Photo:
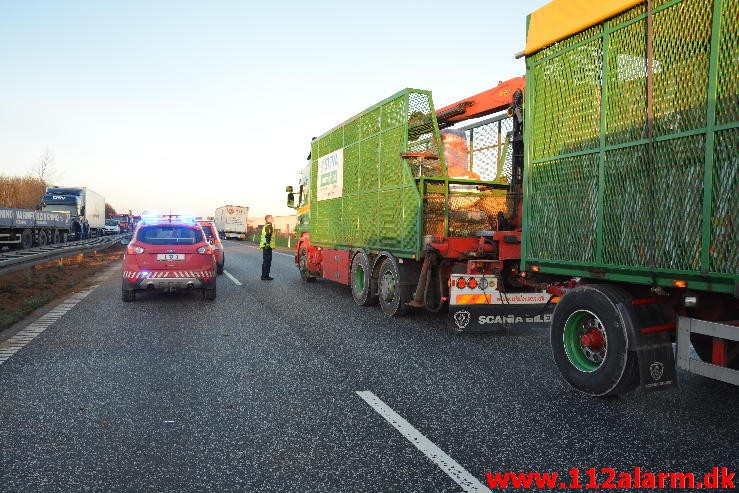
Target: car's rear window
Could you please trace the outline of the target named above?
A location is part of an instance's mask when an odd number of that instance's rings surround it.
[[[201,226],[205,234],[206,238],[210,239],[214,238],[213,230],[211,225],[205,224],[201,224]]]
[[[201,242],[203,241],[203,236],[200,230],[185,226],[167,225],[153,225],[140,228],[137,237],[138,242],[156,245],[173,245],[184,244],[189,245]]]

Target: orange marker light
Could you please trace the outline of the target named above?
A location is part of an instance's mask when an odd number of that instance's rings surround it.
[[[683,280],[673,280],[673,286],[679,288],[686,288],[687,286],[687,282]]]
[[[539,272],[540,269],[539,266],[535,265],[534,264],[531,268],[532,271],[535,272]]]

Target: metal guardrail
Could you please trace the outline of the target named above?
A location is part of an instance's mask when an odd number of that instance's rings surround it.
[[[21,250],[0,251],[0,275],[31,267],[53,260],[93,250],[97,250],[109,247],[123,239],[131,236],[130,233],[106,236],[90,239],[50,245]]]

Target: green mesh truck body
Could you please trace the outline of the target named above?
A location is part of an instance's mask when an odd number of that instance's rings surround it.
[[[351,286],[355,301],[361,306],[379,303],[386,315],[399,315],[413,307],[438,312],[448,304],[457,308],[450,311],[458,330],[470,329],[489,319],[473,316],[478,310],[489,316],[492,305],[506,309],[513,322],[544,321],[540,305],[548,300],[543,294],[516,281],[520,257],[521,173],[514,163],[521,162],[522,133],[514,115],[505,112],[512,104],[521,113],[523,78],[515,78],[473,98],[436,112],[429,91],[405,89],[358,114],[313,140],[308,164],[302,173],[297,201],[292,187],[288,187],[288,204],[297,209],[296,265],[307,282],[319,277]],[[517,304],[506,302],[515,292]],[[464,125],[473,116],[479,121]]]
[[[632,389],[640,380],[643,386],[657,388],[674,383],[673,341],[678,334],[678,366],[709,376],[739,384],[738,330],[729,324],[739,317],[739,199],[739,0],[612,0],[601,2],[555,0],[529,16],[527,47],[524,207],[522,269],[554,281],[561,277],[576,279],[559,291],[563,295],[554,314],[551,337],[556,362],[570,385],[597,396],[618,393]],[[690,338],[703,362],[688,358]]]

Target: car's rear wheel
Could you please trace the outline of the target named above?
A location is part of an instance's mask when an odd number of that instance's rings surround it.
[[[208,301],[212,301],[216,299],[216,288],[204,288],[203,291],[203,299]]]
[[[223,274],[225,265],[225,260],[224,263],[220,264],[217,265],[217,274]]]
[[[122,289],[122,300],[125,302],[131,302],[135,301],[135,292],[134,290],[130,290]]]

